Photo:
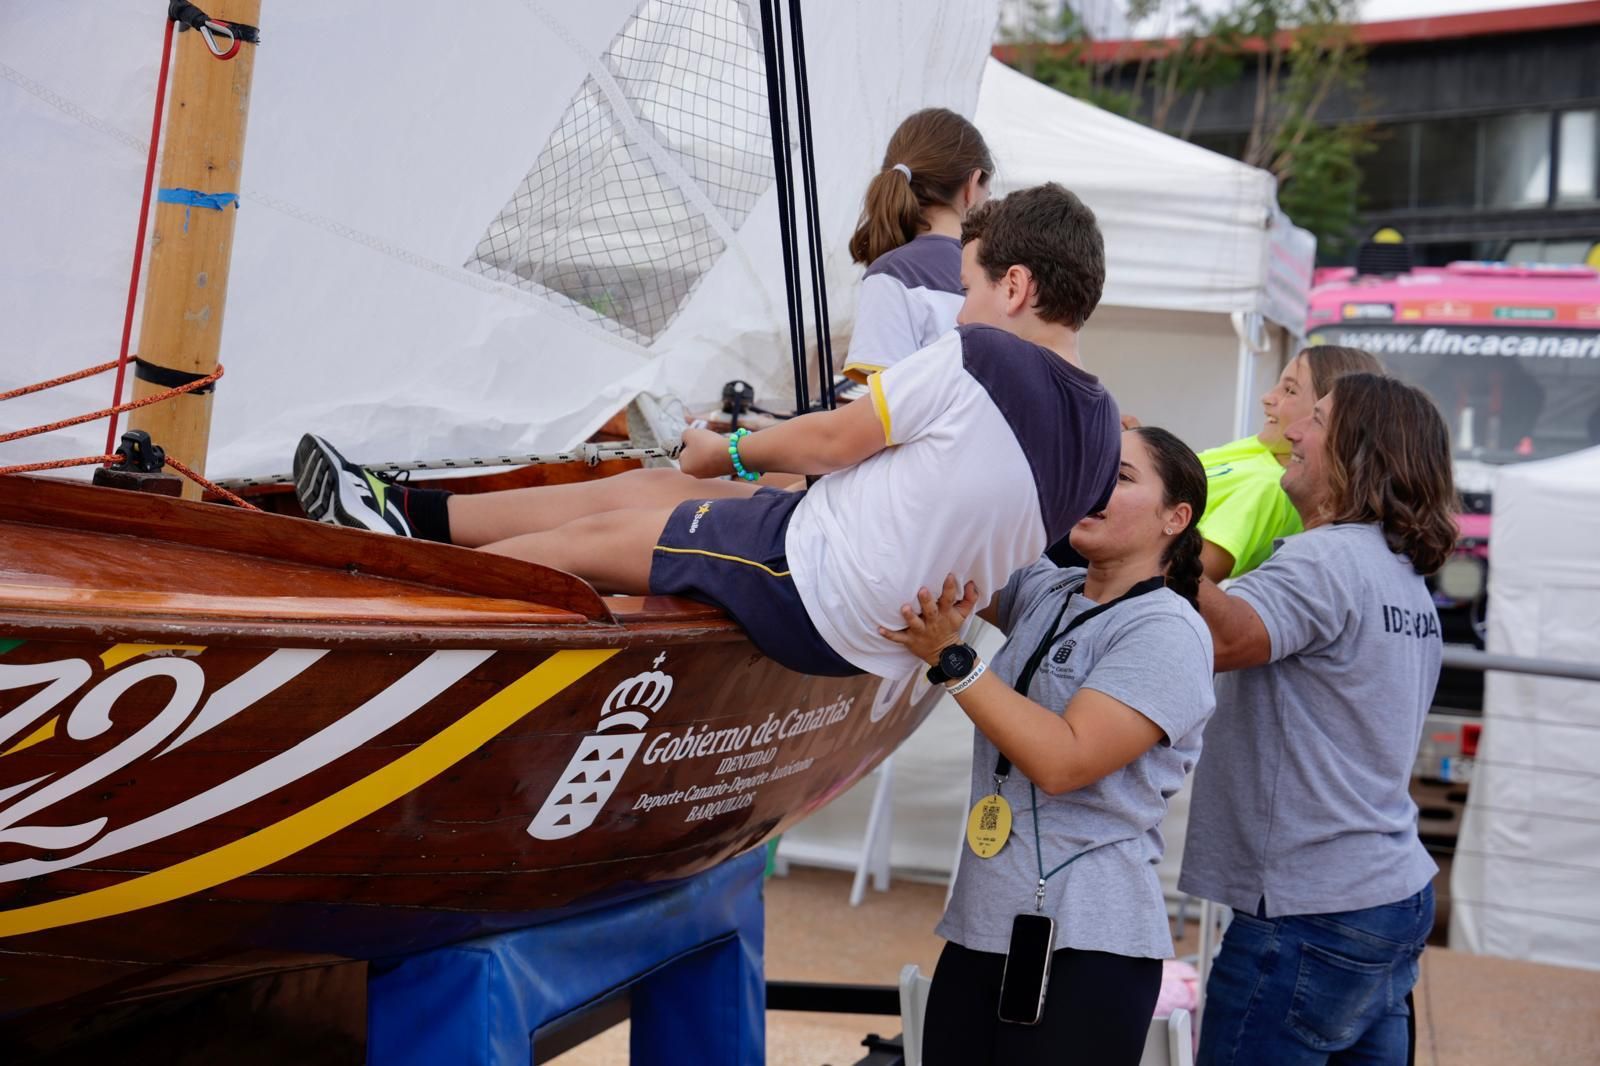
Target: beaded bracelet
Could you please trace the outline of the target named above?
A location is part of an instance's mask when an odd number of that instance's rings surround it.
[[[751,431],[747,428],[741,427],[733,432],[729,438],[728,449],[735,475],[742,480],[749,482],[756,482],[762,475],[758,472],[750,471],[744,465],[739,454],[739,442],[745,437],[750,435]]]

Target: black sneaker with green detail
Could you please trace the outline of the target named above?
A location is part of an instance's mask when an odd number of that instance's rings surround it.
[[[415,535],[401,505],[403,490],[368,470],[349,461],[327,441],[313,434],[306,434],[301,439],[295,453],[293,468],[296,493],[302,508],[308,517],[321,522],[410,537]]]

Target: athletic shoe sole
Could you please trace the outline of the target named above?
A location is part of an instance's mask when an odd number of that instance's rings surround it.
[[[305,434],[297,445],[294,461],[294,477],[297,496],[307,516],[320,522],[406,536],[412,535],[408,526],[399,514],[379,510],[375,496],[363,469],[348,461],[331,444],[312,434]]]

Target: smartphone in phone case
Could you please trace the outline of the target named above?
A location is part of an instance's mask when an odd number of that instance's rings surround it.
[[[1046,993],[1056,934],[1055,921],[1046,915],[1025,913],[1015,916],[1002,976],[998,1014],[999,1020],[1015,1024],[1034,1025],[1039,1022]]]

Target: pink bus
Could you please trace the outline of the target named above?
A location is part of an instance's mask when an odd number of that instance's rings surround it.
[[[1309,343],[1362,347],[1377,356],[1389,372],[1429,392],[1451,428],[1457,486],[1463,494],[1462,549],[1434,582],[1447,642],[1482,644],[1493,471],[1495,465],[1546,458],[1600,444],[1600,274],[1588,267],[1459,262],[1440,268],[1414,268],[1395,274],[1359,274],[1355,268],[1321,269],[1314,280],[1307,331]],[[1446,670],[1440,686],[1439,703],[1471,711],[1481,710],[1481,676]]]

